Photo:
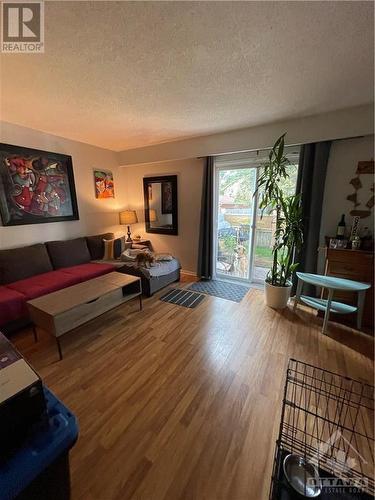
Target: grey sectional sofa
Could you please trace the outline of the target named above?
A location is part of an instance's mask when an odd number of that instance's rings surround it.
[[[29,321],[27,301],[110,272],[117,271],[127,274],[135,275],[141,278],[143,293],[148,296],[180,278],[180,265],[176,259],[171,263],[163,263],[149,270],[140,268],[118,260],[104,261],[104,239],[111,239],[115,236],[111,233],[97,235],[62,241],[52,241],[23,247],[4,250],[0,250],[0,326],[4,332],[9,333],[25,326]]]
[[[125,262],[118,260],[104,260],[101,257],[93,262],[102,263],[113,265],[117,271],[126,274],[137,276],[141,278],[143,295],[151,296],[156,292],[174,282],[178,282],[180,279],[180,272],[181,266],[179,261],[175,257],[172,261],[164,262],[159,262],[149,269],[136,267],[133,263]],[[104,250],[103,239],[111,239],[112,234],[107,235],[100,235],[95,237],[91,237],[91,243],[98,251],[96,255],[101,254],[103,258]],[[131,248],[131,244],[127,243],[126,246]]]

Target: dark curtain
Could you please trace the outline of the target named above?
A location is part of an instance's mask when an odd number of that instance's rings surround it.
[[[317,267],[322,208],[327,167],[331,145],[331,141],[307,144],[302,146],[300,153],[296,192],[301,194],[304,230],[304,242],[303,247],[299,254],[296,256],[296,260],[299,264],[297,271],[312,273],[316,273]]]
[[[205,162],[203,180],[202,198],[201,207],[200,231],[199,244],[198,269],[198,276],[205,279],[212,279],[213,240],[213,200],[214,178],[214,157],[206,157]]]

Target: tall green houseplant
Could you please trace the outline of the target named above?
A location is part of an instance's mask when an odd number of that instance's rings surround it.
[[[260,195],[260,202],[259,206],[263,214],[265,210],[276,213],[276,227],[274,238],[272,267],[266,278],[266,282],[277,287],[290,287],[292,276],[299,264],[294,262],[295,255],[303,245],[303,221],[300,195],[286,196],[281,187],[282,181],[290,177],[286,168],[291,164],[284,153],[285,143],[285,133],[278,138],[270,152],[258,180],[256,192]]]

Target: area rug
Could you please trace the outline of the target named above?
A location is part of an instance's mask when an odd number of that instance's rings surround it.
[[[249,290],[249,287],[242,285],[227,282],[216,280],[201,280],[203,281],[196,282],[189,286],[188,288],[194,291],[210,295],[229,300],[236,302],[240,302]]]
[[[179,288],[179,289],[172,288],[168,290],[168,292],[160,298],[160,300],[178,305],[189,308],[194,308],[201,303],[205,296],[202,294]]]

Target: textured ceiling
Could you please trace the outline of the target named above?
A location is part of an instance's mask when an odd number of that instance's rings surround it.
[[[46,2],[45,20],[46,30],[45,54],[41,55],[1,55],[1,119],[66,137],[116,150],[122,150],[187,137],[246,127],[282,119],[308,115],[373,102],[373,2],[143,2],[58,2]]]

